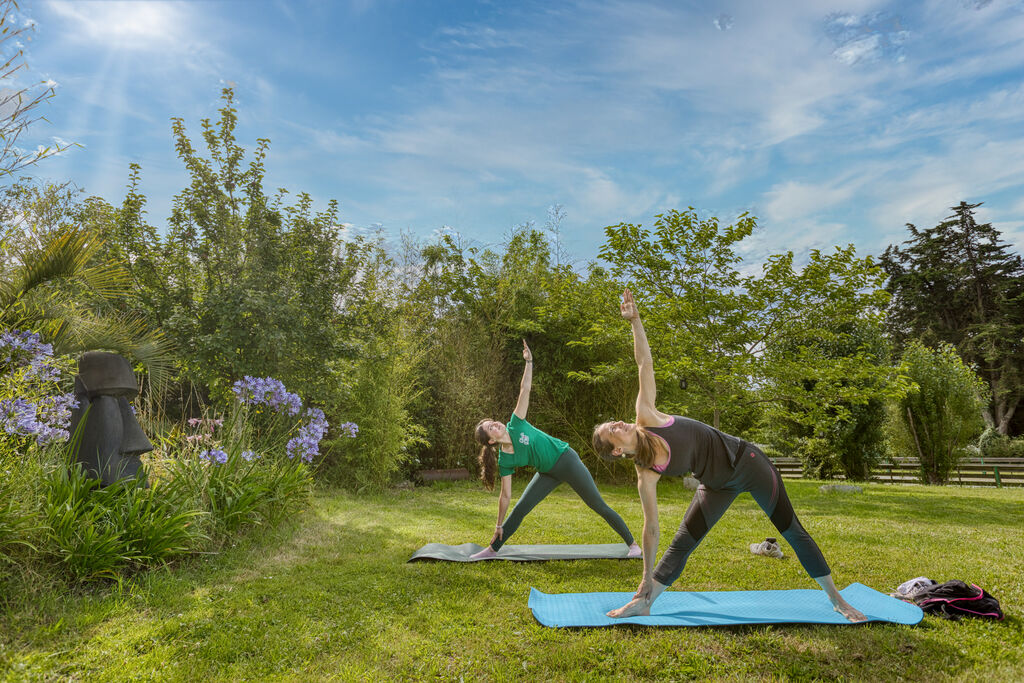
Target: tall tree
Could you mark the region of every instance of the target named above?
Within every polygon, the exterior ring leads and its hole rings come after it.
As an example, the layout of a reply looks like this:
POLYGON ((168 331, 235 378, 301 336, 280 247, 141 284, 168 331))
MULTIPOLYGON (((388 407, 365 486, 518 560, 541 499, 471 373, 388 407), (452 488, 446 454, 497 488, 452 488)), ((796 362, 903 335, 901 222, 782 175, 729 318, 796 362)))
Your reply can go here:
POLYGON ((870 383, 840 381, 839 372, 888 377, 890 370, 866 353, 846 357, 842 367, 809 350, 841 335, 844 323, 875 318, 889 296, 881 288, 882 276, 871 258, 858 258, 852 245, 826 253, 813 250, 805 267, 796 269, 792 252, 770 256, 759 274, 744 274, 736 246, 755 229, 755 219, 744 214, 733 225, 721 226, 716 218, 701 219, 693 208, 657 216, 652 231, 630 223, 609 227, 601 256, 611 264, 613 274, 628 281, 645 311, 645 324, 655 352, 656 372, 666 409, 679 409, 735 432, 749 430, 759 404, 797 405, 824 420, 830 402, 856 401, 870 383), (808 398, 800 381, 809 377, 832 380, 820 385, 833 388, 826 401, 820 391, 808 398), (799 347, 800 354, 780 352, 794 335, 816 343, 799 347), (687 392, 672 391, 685 378, 687 392))
POLYGON ((952 208, 954 214, 933 228, 921 230, 911 224, 906 225, 912 237, 900 246, 890 245, 880 260, 889 278, 887 287, 893 296, 888 312, 888 325, 895 340, 902 346, 915 337, 932 346, 942 342, 952 344, 967 362, 976 366, 989 389, 989 398, 982 414, 986 423, 1004 435, 1024 394, 1024 263, 1019 255, 1012 253, 992 224, 977 224, 973 211, 982 204, 961 203, 952 208))
POLYGON ((200 126, 201 149, 196 148, 181 119, 172 120, 175 145, 190 182, 175 198, 167 232, 163 235, 145 221, 145 198, 138 190, 139 168, 132 166, 127 197, 117 209, 94 197, 81 212, 84 224, 95 226, 107 240, 106 256, 126 262, 133 290, 124 300, 126 307, 162 327, 183 352, 178 359, 180 378, 214 394, 226 394, 232 382, 244 375, 273 376, 290 386, 301 387, 304 398, 340 415, 358 345, 350 336, 358 333, 359 325, 344 323, 359 314, 345 303, 362 277, 364 284, 376 281, 365 272, 381 247, 371 238, 343 239, 335 201, 322 211, 314 212, 312 199, 304 193, 289 203, 284 189, 269 197, 262 186, 269 141, 261 138, 250 156, 236 140, 237 115, 231 89, 223 90, 219 120, 202 119, 200 126))

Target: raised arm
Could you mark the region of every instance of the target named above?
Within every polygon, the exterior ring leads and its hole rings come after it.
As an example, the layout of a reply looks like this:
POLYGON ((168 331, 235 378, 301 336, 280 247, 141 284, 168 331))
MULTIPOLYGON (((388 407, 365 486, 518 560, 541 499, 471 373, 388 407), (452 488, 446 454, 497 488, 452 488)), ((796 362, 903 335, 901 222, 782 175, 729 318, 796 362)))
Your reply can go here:
POLYGON ((656 385, 651 351, 639 313, 630 290, 626 289, 623 293, 623 301, 620 306, 621 315, 630 322, 634 341, 634 356, 638 367, 639 377, 639 390, 636 403, 636 409, 637 421, 644 426, 662 424, 667 417, 657 410, 655 403, 656 397, 656 385))
POLYGON ((532 387, 532 380, 533 360, 532 353, 523 339, 523 357, 526 362, 521 382, 520 391, 514 414, 525 421, 528 409, 530 392, 532 387))

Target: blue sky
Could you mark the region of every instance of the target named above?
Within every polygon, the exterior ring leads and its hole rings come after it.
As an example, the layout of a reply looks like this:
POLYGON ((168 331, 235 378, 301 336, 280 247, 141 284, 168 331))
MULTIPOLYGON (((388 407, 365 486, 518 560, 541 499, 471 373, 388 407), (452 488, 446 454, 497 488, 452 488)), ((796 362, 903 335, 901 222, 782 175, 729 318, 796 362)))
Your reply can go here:
POLYGON ((71 179, 88 193, 120 203, 131 161, 141 164, 151 223, 161 227, 187 177, 174 152, 169 118, 181 115, 195 137, 201 117, 216 117, 221 87, 234 85, 240 114, 239 139, 250 150, 259 136, 272 139, 266 187, 310 192, 320 208, 334 197, 352 230, 381 225, 393 236, 406 229, 426 239, 445 226, 480 244, 498 244, 511 227, 532 219, 543 226, 549 205, 564 205, 563 245, 576 260, 595 257, 606 226, 623 221, 645 223, 664 210, 692 206, 728 221, 743 210, 758 216, 760 231, 743 247, 748 258, 854 242, 861 253, 878 253, 889 243, 905 239, 904 223, 933 226, 960 200, 985 202, 978 217, 993 222, 1019 251, 1024 249, 1024 0, 987 0, 730 2, 365 0, 195 0, 187 2, 68 0, 23 0, 22 11, 39 23, 28 49, 31 77, 56 80, 59 89, 32 133, 42 142, 57 138, 82 145, 40 165, 35 173, 54 180, 71 179))

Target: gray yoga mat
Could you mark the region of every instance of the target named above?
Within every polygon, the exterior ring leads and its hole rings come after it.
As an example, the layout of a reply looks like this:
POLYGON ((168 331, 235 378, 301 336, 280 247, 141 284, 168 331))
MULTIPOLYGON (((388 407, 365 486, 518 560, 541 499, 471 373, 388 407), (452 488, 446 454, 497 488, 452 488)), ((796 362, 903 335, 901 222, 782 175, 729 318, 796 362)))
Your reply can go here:
MULTIPOLYGON (((499 550, 497 555, 489 560, 533 561, 592 559, 627 559, 628 547, 623 543, 607 544, 541 545, 505 545, 499 550)), ((469 556, 483 550, 484 546, 468 543, 455 546, 438 543, 430 543, 417 550, 408 561, 433 560, 460 562, 475 562, 488 560, 472 560, 469 556)))

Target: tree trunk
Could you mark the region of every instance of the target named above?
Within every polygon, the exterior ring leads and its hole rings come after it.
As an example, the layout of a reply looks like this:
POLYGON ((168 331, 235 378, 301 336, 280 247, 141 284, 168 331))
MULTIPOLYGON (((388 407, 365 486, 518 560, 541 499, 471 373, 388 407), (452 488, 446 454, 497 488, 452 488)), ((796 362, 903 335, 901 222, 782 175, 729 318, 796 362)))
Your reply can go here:
POLYGON ((919 464, 924 477, 925 482, 929 484, 936 484, 936 478, 933 467, 929 467, 924 456, 916 430, 914 423, 913 414, 911 408, 907 405, 907 412, 908 422, 913 439, 918 452, 919 460, 919 464))
POLYGON ((1018 397, 1005 402, 1001 402, 997 407, 1002 409, 997 411, 998 420, 995 425, 999 434, 1004 435, 1008 435, 1009 426, 1020 400, 1018 397))

